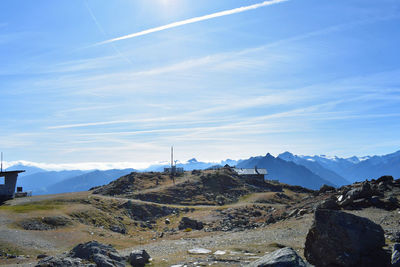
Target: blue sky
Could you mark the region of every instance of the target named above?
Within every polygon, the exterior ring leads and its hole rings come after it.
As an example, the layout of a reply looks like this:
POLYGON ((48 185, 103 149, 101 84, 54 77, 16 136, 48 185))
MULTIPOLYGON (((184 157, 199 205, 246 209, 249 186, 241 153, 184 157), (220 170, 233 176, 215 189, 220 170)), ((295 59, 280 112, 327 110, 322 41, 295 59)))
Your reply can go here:
POLYGON ((229 158, 238 159, 268 153, 277 154, 287 150, 297 154, 325 154, 343 156, 391 153, 399 149, 400 115, 400 2, 396 0, 324 0, 288 0, 231 14, 229 10, 264 3, 256 0, 151 0, 119 1, 94 0, 54 1, 2 0, 0 4, 0 80, 1 116, 0 147, 9 161, 18 160, 51 163, 120 162, 152 162, 169 160, 169 146, 174 145, 178 159, 185 160, 194 157, 208 162, 229 158), (225 15, 117 41, 106 41, 177 22, 217 13, 228 10, 225 15))

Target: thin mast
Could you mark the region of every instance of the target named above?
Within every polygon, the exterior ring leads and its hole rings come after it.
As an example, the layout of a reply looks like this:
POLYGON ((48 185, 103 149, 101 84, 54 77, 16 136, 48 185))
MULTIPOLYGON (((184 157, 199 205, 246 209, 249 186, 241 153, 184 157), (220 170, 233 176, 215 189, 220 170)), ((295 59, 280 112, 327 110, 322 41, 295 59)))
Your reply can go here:
POLYGON ((171 169, 173 166, 173 146, 171 146, 171 169))

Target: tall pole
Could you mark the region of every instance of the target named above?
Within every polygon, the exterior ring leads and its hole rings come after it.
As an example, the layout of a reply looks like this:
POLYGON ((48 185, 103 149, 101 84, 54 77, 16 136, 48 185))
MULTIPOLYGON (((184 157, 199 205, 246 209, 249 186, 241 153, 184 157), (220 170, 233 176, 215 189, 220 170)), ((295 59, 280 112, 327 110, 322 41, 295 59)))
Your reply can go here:
POLYGON ((1 172, 3 172, 3 152, 1 152, 1 172))
POLYGON ((173 146, 171 146, 171 169, 172 171, 173 163, 173 146))

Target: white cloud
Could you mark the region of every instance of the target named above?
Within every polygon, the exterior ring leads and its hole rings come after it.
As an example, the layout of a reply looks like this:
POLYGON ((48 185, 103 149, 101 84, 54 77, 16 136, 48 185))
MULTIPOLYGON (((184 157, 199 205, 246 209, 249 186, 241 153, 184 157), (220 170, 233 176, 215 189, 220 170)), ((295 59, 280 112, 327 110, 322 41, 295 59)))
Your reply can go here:
POLYGON ((120 169, 132 168, 137 169, 144 169, 154 164, 158 164, 158 162, 91 162, 69 163, 63 163, 57 164, 27 161, 23 160, 15 161, 3 162, 3 170, 12 166, 21 164, 27 166, 35 167, 50 171, 73 170, 99 170, 120 169))

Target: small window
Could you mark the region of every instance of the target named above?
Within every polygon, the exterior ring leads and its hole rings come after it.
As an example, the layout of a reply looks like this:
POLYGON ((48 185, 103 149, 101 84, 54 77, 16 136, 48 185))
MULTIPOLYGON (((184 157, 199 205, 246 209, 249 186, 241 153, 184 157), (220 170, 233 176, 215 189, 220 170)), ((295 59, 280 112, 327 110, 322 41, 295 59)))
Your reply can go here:
POLYGON ((0 177, 0 185, 4 185, 5 183, 5 177, 0 177))

